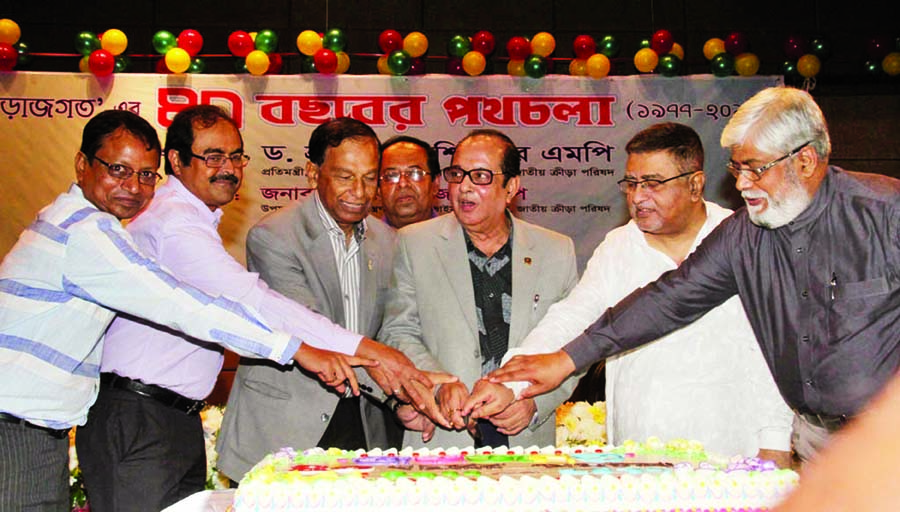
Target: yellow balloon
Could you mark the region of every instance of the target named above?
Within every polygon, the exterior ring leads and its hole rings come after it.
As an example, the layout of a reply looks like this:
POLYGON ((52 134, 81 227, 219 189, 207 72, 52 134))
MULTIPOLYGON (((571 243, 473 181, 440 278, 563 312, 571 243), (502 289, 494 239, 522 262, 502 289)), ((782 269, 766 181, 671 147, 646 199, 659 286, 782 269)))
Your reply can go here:
POLYGON ((892 52, 886 55, 882 61, 882 68, 887 75, 892 76, 897 76, 900 72, 900 52, 892 52))
POLYGON ((269 69, 270 61, 268 56, 263 50, 252 50, 245 58, 245 66, 250 73, 257 76, 262 75, 269 69))
POLYGON ((741 76, 753 76, 758 72, 760 65, 759 59, 755 54, 747 52, 739 55, 735 58, 734 65, 735 71, 741 76))
POLYGON ((684 59, 684 50, 682 46, 678 43, 676 42, 677 43, 673 43, 673 45, 669 53, 670 53, 676 56, 681 60, 683 61, 684 59))
POLYGON ((392 73, 387 63, 388 55, 383 55, 377 59, 377 67, 379 74, 387 75, 391 75, 392 73))
POLYGON ((655 51, 649 48, 642 48, 634 55, 634 64, 638 71, 645 73, 650 73, 655 69, 658 63, 658 56, 655 51))
POLYGON ((526 75, 524 67, 525 60, 521 59, 510 59, 507 65, 507 70, 509 75, 522 77, 526 75))
POLYGON ((544 57, 548 57, 555 49, 555 39, 549 32, 538 32, 531 40, 531 47, 532 53, 544 57))
POLYGON ((350 58, 348 54, 344 50, 336 53, 338 63, 334 73, 341 74, 345 73, 349 70, 350 64, 350 58))
POLYGON ((254 42, 257 36, 258 32, 254 31, 253 32, 249 32, 248 34, 254 42))
POLYGON ((187 51, 179 47, 175 47, 167 51, 165 55, 165 62, 168 69, 174 73, 184 73, 190 66, 191 58, 187 51))
POLYGON ((89 62, 89 55, 84 55, 79 61, 78 68, 79 66, 79 71, 83 73, 88 73, 92 71, 90 71, 89 62))
POLYGON ((711 38, 704 44, 703 51, 704 55, 707 60, 711 60, 717 55, 725 52, 725 44, 723 40, 719 38, 711 38))
POLYGON ((483 54, 478 51, 469 51, 464 56, 462 60, 462 68, 469 76, 478 76, 483 72, 486 66, 486 60, 483 54))
POLYGON ((599 53, 593 55, 587 59, 586 66, 586 71, 588 75, 595 79, 603 78, 608 75, 611 65, 608 58, 605 54, 599 53))
POLYGON ((586 76, 587 74, 586 65, 587 59, 578 59, 576 58, 571 61, 569 65, 569 72, 571 76, 586 76))
POLYGON ((6 43, 12 45, 18 42, 21 35, 21 30, 17 23, 10 19, 3 18, 5 19, 0 19, 0 43, 6 43))
POLYGON ((420 32, 410 32, 403 40, 402 49, 408 53, 413 58, 419 57, 425 54, 428 48, 428 40, 426 36, 420 32))
POLYGON ((315 32, 311 30, 305 30, 300 33, 297 38, 296 43, 299 51, 305 55, 310 56, 314 56, 317 51, 322 48, 322 38, 315 32))
POLYGON ((811 78, 817 75, 820 70, 821 64, 817 56, 810 54, 806 54, 801 56, 797 63, 797 70, 802 77, 806 78, 811 78))
POLYGON ((101 40, 101 47, 110 53, 115 56, 122 54, 126 50, 128 42, 127 36, 120 29, 108 29, 103 34, 101 40))

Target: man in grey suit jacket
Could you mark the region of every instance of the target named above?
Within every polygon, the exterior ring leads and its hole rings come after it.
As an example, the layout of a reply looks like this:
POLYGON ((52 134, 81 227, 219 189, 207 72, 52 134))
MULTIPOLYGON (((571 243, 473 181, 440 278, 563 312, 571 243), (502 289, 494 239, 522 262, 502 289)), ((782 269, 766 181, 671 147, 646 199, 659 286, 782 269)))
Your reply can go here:
POLYGON ((507 349, 517 346, 553 303, 565 297, 578 279, 572 239, 512 217, 507 208, 519 189, 519 153, 508 136, 493 130, 476 130, 458 143, 451 166, 443 171, 454 213, 402 228, 399 233, 400 241, 380 340, 405 352, 420 369, 449 372, 459 377, 459 382, 443 384, 436 393, 440 409, 452 422, 453 429, 436 429, 427 417, 406 404, 397 409, 398 416, 410 430, 423 430, 421 435, 408 431, 403 445, 466 446, 473 444, 468 428, 478 445, 553 445, 555 407, 569 396, 575 381, 535 400, 517 401, 498 414, 478 424, 469 423, 459 412, 471 386, 498 365, 507 349))

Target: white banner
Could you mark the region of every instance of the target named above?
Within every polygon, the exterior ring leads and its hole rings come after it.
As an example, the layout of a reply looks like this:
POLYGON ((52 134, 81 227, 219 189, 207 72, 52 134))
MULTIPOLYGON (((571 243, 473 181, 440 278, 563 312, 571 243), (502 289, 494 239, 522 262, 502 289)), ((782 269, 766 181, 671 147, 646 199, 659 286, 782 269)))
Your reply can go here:
MULTIPOLYGON (((628 219, 623 197, 614 183, 623 176, 626 142, 638 131, 656 122, 673 121, 691 125, 700 135, 706 149, 707 197, 726 206, 736 206, 732 179, 725 170, 726 155, 717 142, 726 121, 743 101, 762 88, 781 84, 781 77, 717 78, 710 75, 676 78, 633 76, 593 80, 582 77, 554 76, 538 80, 503 76, 469 78, 431 75, 419 77, 294 75, 290 76, 120 74, 101 79, 88 74, 15 72, 0 74, 1 151, 3 162, 0 212, 4 221, 0 233, 0 254, 5 255, 39 210, 74 181, 74 155, 78 151, 82 127, 93 114, 106 109, 128 109, 141 115, 157 128, 162 142, 171 117, 187 104, 214 103, 232 112, 242 129, 246 152, 252 157, 238 199, 228 206, 220 229, 229 251, 243 262, 245 233, 261 216, 310 193, 304 174, 306 147, 312 128, 331 117, 348 116, 370 123, 382 140, 403 133, 431 142, 437 148, 442 166, 449 165, 455 143, 474 128, 496 128, 508 134, 519 147, 523 170, 522 187, 512 208, 515 215, 574 237, 581 269, 606 232, 628 219)), ((441 209, 448 212, 445 183, 439 195, 441 209)))

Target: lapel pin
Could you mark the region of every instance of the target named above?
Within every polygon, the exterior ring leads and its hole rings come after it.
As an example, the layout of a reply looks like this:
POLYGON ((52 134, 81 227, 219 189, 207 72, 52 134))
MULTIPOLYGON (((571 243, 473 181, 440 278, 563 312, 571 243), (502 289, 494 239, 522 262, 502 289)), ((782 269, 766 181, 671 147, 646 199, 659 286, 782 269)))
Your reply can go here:
POLYGON ((532 263, 532 258, 530 257, 525 257, 524 259, 524 263, 527 265, 531 265, 532 263))

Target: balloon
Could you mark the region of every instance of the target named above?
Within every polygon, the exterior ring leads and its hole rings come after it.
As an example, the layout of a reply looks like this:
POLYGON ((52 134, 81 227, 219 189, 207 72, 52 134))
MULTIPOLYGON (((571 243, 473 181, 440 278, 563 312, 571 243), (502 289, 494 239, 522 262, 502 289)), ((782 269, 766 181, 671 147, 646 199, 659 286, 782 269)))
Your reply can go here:
POLYGON ((900 52, 892 52, 887 55, 884 58, 881 65, 883 70, 887 75, 892 76, 897 76, 900 72, 900 52))
POLYGON ((324 74, 332 74, 336 71, 338 64, 338 59, 336 53, 329 48, 324 47, 317 51, 314 57, 315 66, 319 73, 324 74))
POLYGON ((597 47, 594 38, 588 35, 578 35, 573 42, 573 51, 577 59, 585 60, 595 53, 597 47))
POLYGON ((607 57, 612 58, 619 52, 620 46, 617 40, 614 36, 610 35, 605 35, 601 40, 599 46, 599 52, 607 57))
POLYGON ((29 47, 27 43, 21 40, 16 43, 13 46, 18 53, 18 59, 17 66, 21 68, 26 66, 31 63, 31 56, 29 47))
POLYGON ((867 39, 866 46, 867 54, 870 59, 881 61, 891 50, 892 45, 890 40, 886 37, 882 36, 877 36, 867 39))
POLYGON ((759 57, 752 53, 746 52, 737 56, 734 61, 734 68, 738 75, 743 76, 753 76, 758 72, 760 65, 759 57))
POLYGON ((684 59, 684 50, 682 46, 678 43, 673 43, 673 45, 669 53, 673 54, 681 60, 683 61, 684 59))
POLYGON ((670 53, 659 58, 658 67, 660 74, 667 77, 672 77, 676 76, 680 73, 682 61, 676 56, 670 53))
POLYGON ((12 44, 4 42, 0 42, 0 71, 9 71, 13 70, 18 61, 18 53, 12 44))
POLYGON ((162 30, 155 33, 152 39, 152 44, 156 53, 163 55, 167 55, 168 51, 177 46, 177 41, 174 35, 170 31, 162 30))
POLYGON ((520 59, 509 59, 507 66, 507 71, 509 75, 514 76, 520 77, 525 76, 524 60, 520 59))
POLYGON ((421 57, 414 57, 411 64, 410 69, 407 75, 420 75, 425 74, 425 60, 421 57))
POLYGON ((469 76, 478 76, 484 71, 486 64, 486 60, 484 56, 481 52, 473 50, 467 53, 462 60, 462 68, 469 76))
POLYGON ((332 28, 325 32, 322 38, 323 47, 327 48, 335 52, 343 51, 346 45, 346 37, 343 31, 337 28, 332 28))
POLYGON ((298 36, 296 42, 298 49, 301 53, 307 56, 314 56, 323 46, 322 41, 322 37, 312 30, 304 30, 298 36))
POLYGON ((266 53, 272 53, 277 49, 278 41, 277 34, 271 30, 265 29, 258 32, 254 40, 254 46, 256 50, 260 50, 266 53))
POLYGON ((301 73, 309 74, 313 74, 318 73, 315 64, 314 57, 304 55, 301 60, 301 73))
POLYGON ((267 54, 270 62, 265 74, 269 75, 274 74, 278 74, 281 72, 283 65, 283 57, 278 53, 270 53, 272 54, 267 54))
POLYGON ((388 67, 392 74, 396 76, 405 75, 410 70, 412 63, 412 58, 408 53, 403 50, 397 50, 388 55, 387 63, 388 67))
MULTIPOLYGON (((90 72, 89 63, 89 55, 87 55, 82 57, 79 61, 78 67, 80 72, 84 73, 88 73, 90 72)), ((880 67, 879 70, 880 72, 880 67)))
POLYGON ((190 55, 183 48, 173 47, 165 55, 165 60, 167 68, 174 73, 183 73, 190 67, 191 59, 190 55))
MULTIPOLYGON (((547 57, 554 52, 556 43, 554 38, 549 32, 540 32, 535 34, 531 41, 531 53, 543 57, 547 57)), ((526 64, 526 73, 527 71, 527 62, 526 64)), ((540 78, 538 77, 533 77, 534 78, 540 78)))
POLYGON ((262 75, 268 70, 270 64, 270 60, 268 56, 264 51, 258 49, 250 52, 245 58, 245 64, 248 71, 250 73, 257 76, 262 75))
POLYGON ((641 49, 646 48, 650 48, 650 43, 651 45, 650 39, 642 39, 639 43, 638 48, 641 49))
POLYGON ((717 55, 711 60, 711 73, 717 77, 726 77, 731 75, 734 70, 734 58, 728 51, 717 55))
POLYGON ((674 38, 670 31, 663 29, 657 31, 652 35, 650 43, 650 48, 656 52, 659 57, 670 52, 674 43, 674 38))
POLYGON ((188 69, 188 73, 193 74, 202 74, 205 70, 206 66, 204 60, 198 57, 194 57, 191 61, 191 63, 188 69))
POLYGON ((121 73, 126 71, 130 66, 130 58, 124 55, 115 56, 114 73, 121 73))
POLYGON ((706 59, 711 61, 715 56, 726 51, 725 48, 725 43, 722 39, 716 38, 712 38, 707 40, 703 48, 703 52, 706 59))
POLYGON ((108 51, 103 49, 99 49, 92 52, 89 57, 88 64, 90 71, 97 76, 106 76, 112 73, 115 68, 115 57, 108 51))
POLYGON ((5 43, 11 45, 15 45, 18 41, 21 35, 21 30, 17 23, 13 20, 4 18, 5 19, 0 19, 0 43, 5 43))
POLYGON ((475 33, 472 39, 472 47, 474 51, 478 51, 484 56, 488 56, 492 54, 495 48, 495 37, 491 32, 484 30, 475 33))
POLYGON ((244 31, 234 31, 229 35, 227 43, 230 52, 237 57, 246 57, 254 48, 254 44, 252 39, 248 33, 244 31))
POLYGON ((587 59, 586 66, 586 70, 588 75, 595 79, 603 78, 608 75, 611 66, 609 58, 603 53, 593 55, 587 59))
POLYGON ((791 79, 799 77, 799 74, 797 68, 797 63, 792 60, 787 60, 782 63, 782 73, 786 78, 791 79))
POLYGON ((634 65, 637 70, 642 73, 650 73, 657 67, 659 58, 657 54, 650 48, 642 48, 634 55, 634 65))
POLYGON ((808 53, 808 43, 804 37, 796 35, 789 35, 784 44, 784 54, 790 59, 798 59, 804 54, 808 53))
POLYGON ((809 47, 811 53, 815 55, 821 59, 825 59, 831 56, 832 48, 830 42, 826 39, 822 37, 818 37, 811 40, 809 47))
POLYGON ((458 34, 451 37, 448 43, 447 50, 448 54, 452 57, 457 57, 461 58, 471 50, 471 43, 467 37, 458 34))
POLYGON ((447 60, 446 66, 446 70, 448 74, 455 75, 464 75, 466 74, 462 67, 462 59, 458 57, 452 57, 447 60))
POLYGON ((530 42, 524 37, 520 36, 516 36, 509 39, 506 48, 510 59, 515 60, 525 60, 531 53, 531 49, 530 42))
POLYGON ((101 48, 116 56, 121 54, 126 50, 128 42, 127 37, 120 29, 109 29, 103 33, 102 38, 100 38, 101 44, 101 48))
POLYGON ((177 38, 177 46, 187 51, 190 56, 193 57, 200 53, 203 45, 203 37, 199 32, 193 29, 186 29, 181 32, 177 38))
POLYGON ((807 78, 811 78, 815 76, 819 73, 821 65, 818 57, 812 54, 805 54, 798 59, 797 64, 797 70, 802 77, 807 78))
POLYGON ((537 78, 541 78, 547 74, 547 66, 544 57, 540 55, 531 55, 525 60, 524 69, 526 76, 537 79, 537 78))
POLYGON ((733 56, 738 55, 747 51, 749 45, 746 36, 740 32, 733 32, 726 37, 725 44, 725 50, 733 56))
POLYGON ((349 70, 350 64, 350 56, 345 52, 341 51, 336 53, 338 61, 335 71, 336 74, 341 74, 345 73, 349 70))
POLYGON ((84 31, 77 34, 75 42, 76 51, 82 55, 86 56, 91 54, 94 51, 101 48, 101 44, 99 39, 93 32, 84 31))
POLYGON ((574 58, 569 65, 569 74, 572 76, 587 76, 587 59, 574 58))
POLYGON ((379 74, 390 75, 391 71, 387 64, 388 55, 384 55, 379 57, 377 61, 377 67, 379 74))
POLYGON ((866 74, 870 77, 876 77, 881 76, 882 71, 882 65, 877 61, 873 60, 869 60, 864 63, 864 70, 866 74))
POLYGON ((397 30, 387 29, 380 34, 378 40, 379 46, 384 54, 388 54, 403 47, 403 36, 397 30))
POLYGON ((426 53, 428 48, 428 40, 426 36, 420 32, 410 32, 403 40, 402 49, 408 53, 411 57, 415 58, 420 57, 426 53))

